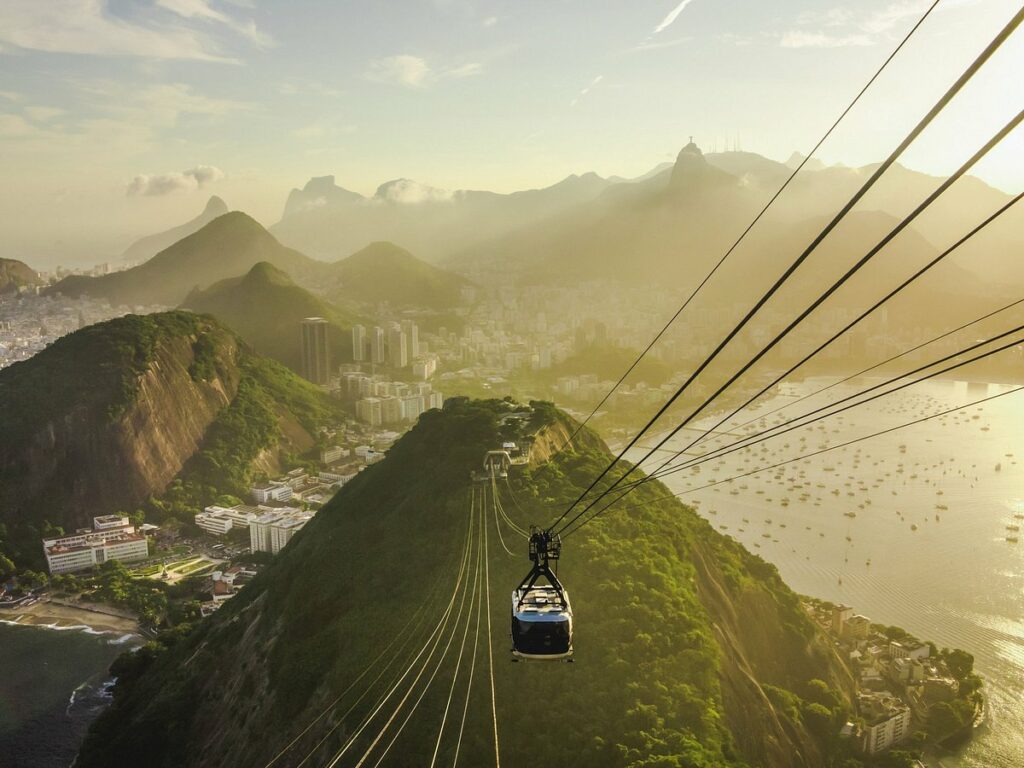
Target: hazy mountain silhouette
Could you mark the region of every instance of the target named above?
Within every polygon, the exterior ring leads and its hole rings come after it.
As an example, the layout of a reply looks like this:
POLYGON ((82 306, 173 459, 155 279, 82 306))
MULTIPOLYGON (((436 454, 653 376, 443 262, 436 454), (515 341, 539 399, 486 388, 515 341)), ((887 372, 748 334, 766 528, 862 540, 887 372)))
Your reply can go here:
POLYGON ((181 239, 197 231, 214 219, 229 212, 229 208, 219 196, 211 196, 202 212, 195 218, 183 224, 165 231, 144 237, 136 241, 125 250, 121 256, 122 260, 141 262, 147 260, 181 239))
POLYGON ((316 257, 330 260, 375 241, 386 240, 401 242, 428 261, 433 261, 464 246, 558 214, 578 204, 592 199, 619 180, 605 179, 592 172, 578 176, 572 175, 549 187, 506 194, 471 190, 445 191, 407 179, 396 179, 380 185, 372 197, 364 197, 336 185, 332 176, 311 179, 302 190, 291 190, 282 220, 270 229, 282 241, 316 257))
POLYGON ((0 258, 0 293, 12 292, 23 286, 39 284, 41 281, 38 274, 26 264, 18 260, 12 259, 0 258))
POLYGON ((76 276, 65 278, 49 290, 75 296, 82 294, 106 298, 115 304, 157 304, 177 307, 195 287, 205 288, 220 280, 245 274, 258 262, 266 261, 301 280, 317 272, 321 265, 298 252, 282 245, 257 222, 243 212, 231 212, 214 219, 199 230, 168 247, 145 263, 124 271, 98 277, 76 276))
POLYGON ((390 242, 375 242, 346 258, 329 265, 325 271, 322 284, 326 295, 333 300, 345 304, 357 303, 371 306, 383 302, 400 307, 418 307, 439 310, 449 310, 459 303, 461 289, 471 284, 469 280, 453 272, 436 267, 417 258, 404 249, 390 242))

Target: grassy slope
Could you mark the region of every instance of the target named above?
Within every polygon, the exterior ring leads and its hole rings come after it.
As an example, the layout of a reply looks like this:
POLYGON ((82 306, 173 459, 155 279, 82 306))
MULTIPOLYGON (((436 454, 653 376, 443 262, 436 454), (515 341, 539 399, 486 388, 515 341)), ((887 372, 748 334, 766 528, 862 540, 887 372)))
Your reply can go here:
MULTIPOLYGON (((356 478, 240 596, 189 635, 158 644, 120 665, 115 703, 93 727, 77 764, 84 768, 146 760, 152 765, 262 765, 319 710, 327 696, 343 691, 392 638, 407 633, 406 623, 422 605, 437 606, 432 584, 448 584, 467 526, 467 474, 499 437, 495 417, 501 404, 472 402, 429 413, 390 452, 387 460, 356 478)), ((743 764, 730 731, 722 683, 723 650, 716 635, 718 621, 698 591, 697 554, 709 560, 724 592, 740 604, 754 597, 768 626, 759 631, 778 645, 764 681, 791 690, 830 672, 828 659, 809 652, 813 631, 797 600, 769 566, 714 530, 654 484, 635 493, 629 514, 612 515, 569 539, 561 572, 573 596, 577 619, 577 665, 512 665, 507 663, 507 595, 526 569, 526 557, 511 559, 490 542, 490 572, 498 711, 504 759, 511 765, 718 766, 743 764), (536 732, 537 719, 543 719, 543 739, 524 736, 536 732)), ((564 503, 608 456, 593 438, 581 450, 534 469, 515 482, 526 514, 514 512, 521 524, 546 521, 540 505, 564 503)), ((444 702, 432 693, 401 739, 401 753, 409 764, 423 764, 444 702)), ((489 750, 486 700, 481 676, 462 747, 467 764, 481 764, 489 750)), ((755 705, 756 730, 774 714, 766 700, 755 705)), ((313 730, 307 748, 323 733, 323 727, 313 730)), ((791 729, 802 729, 797 709, 791 729)))

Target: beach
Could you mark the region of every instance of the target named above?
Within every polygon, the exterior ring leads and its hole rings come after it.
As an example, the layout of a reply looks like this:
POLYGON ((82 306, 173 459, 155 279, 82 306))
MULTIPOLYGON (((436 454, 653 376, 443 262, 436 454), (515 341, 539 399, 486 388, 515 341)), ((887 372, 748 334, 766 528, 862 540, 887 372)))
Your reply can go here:
POLYGON ((107 605, 45 597, 30 605, 17 607, 0 611, 0 621, 27 626, 38 626, 64 630, 80 629, 94 633, 121 635, 141 635, 138 620, 130 613, 107 605))

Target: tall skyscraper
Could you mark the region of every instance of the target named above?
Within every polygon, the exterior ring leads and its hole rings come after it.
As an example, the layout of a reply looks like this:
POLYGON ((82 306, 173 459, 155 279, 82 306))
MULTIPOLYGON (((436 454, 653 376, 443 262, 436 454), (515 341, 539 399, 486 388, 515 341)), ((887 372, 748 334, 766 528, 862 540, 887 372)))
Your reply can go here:
POLYGON ((366 358, 366 347, 367 343, 365 326, 358 324, 353 326, 352 331, 352 356, 354 362, 363 362, 366 358))
POLYGON ((409 361, 406 335, 400 326, 394 325, 389 329, 388 336, 388 341, 389 363, 392 368, 403 368, 407 366, 409 361))
POLYGON ((418 334, 418 327, 414 321, 410 320, 403 320, 401 324, 403 333, 405 334, 407 341, 407 347, 408 355, 410 360, 417 358, 420 354, 418 334))
POLYGON ((385 340, 384 329, 375 326, 372 330, 370 340, 370 360, 375 364, 383 364, 386 358, 385 351, 385 340))
POLYGON ((316 317, 304 318, 301 324, 301 332, 302 372, 303 376, 313 383, 320 385, 330 384, 330 361, 328 337, 329 324, 324 318, 316 317))

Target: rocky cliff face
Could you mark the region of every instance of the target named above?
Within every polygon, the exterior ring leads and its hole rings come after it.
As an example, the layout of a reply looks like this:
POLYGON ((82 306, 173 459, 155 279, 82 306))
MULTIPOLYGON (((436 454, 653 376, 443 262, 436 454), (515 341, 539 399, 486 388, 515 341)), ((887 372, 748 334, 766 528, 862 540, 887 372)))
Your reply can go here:
POLYGON ((301 455, 313 448, 315 427, 336 415, 337 404, 279 364, 259 356, 211 317, 178 311, 144 316, 128 316, 89 327, 65 337, 29 360, 0 371, 0 519, 10 535, 0 545, 20 563, 39 565, 39 537, 50 523, 70 530, 88 525, 96 515, 142 509, 158 523, 171 516, 188 523, 195 511, 220 494, 243 495, 255 472, 281 470, 283 456, 301 455))
MULTIPOLYGON (((0 443, 0 476, 4 479, 0 514, 6 522, 45 519, 68 528, 90 525, 92 516, 118 511, 131 511, 151 495, 161 493, 196 451, 218 412, 233 400, 239 381, 238 359, 241 353, 237 340, 228 333, 200 324, 186 334, 159 334, 144 364, 130 376, 131 396, 119 406, 107 398, 87 398, 68 403, 32 403, 21 397, 21 408, 37 408, 39 417, 19 431, 18 438, 0 443), (197 340, 201 334, 216 334, 216 354, 222 362, 217 373, 207 380, 195 376, 197 340)), ((0 399, 31 371, 13 365, 0 384, 0 399)), ((91 370, 69 368, 60 374, 73 378, 74 385, 86 389, 91 386, 91 370)))

